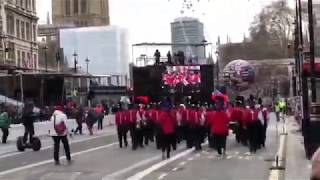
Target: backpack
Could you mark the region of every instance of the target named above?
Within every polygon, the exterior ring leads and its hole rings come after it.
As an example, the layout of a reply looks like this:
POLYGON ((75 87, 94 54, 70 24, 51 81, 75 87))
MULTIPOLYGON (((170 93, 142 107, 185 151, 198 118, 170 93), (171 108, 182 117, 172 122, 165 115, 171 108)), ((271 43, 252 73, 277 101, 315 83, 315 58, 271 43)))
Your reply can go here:
POLYGON ((63 135, 66 130, 66 126, 64 122, 62 121, 61 123, 57 124, 56 123, 56 115, 54 115, 54 128, 57 134, 57 135, 61 136, 59 135, 63 135))

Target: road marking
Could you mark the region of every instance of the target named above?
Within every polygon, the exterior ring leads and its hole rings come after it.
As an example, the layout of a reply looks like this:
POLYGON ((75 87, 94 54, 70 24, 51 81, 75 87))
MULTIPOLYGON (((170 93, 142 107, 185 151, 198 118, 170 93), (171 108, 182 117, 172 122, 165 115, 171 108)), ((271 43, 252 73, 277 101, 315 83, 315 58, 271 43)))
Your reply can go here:
POLYGON ((199 152, 198 154, 195 155, 195 157, 200 157, 201 156, 199 152))
POLYGON ((176 167, 171 170, 173 171, 177 171, 178 169, 178 167, 176 167))
MULTIPOLYGON (((112 173, 104 176, 102 179, 102 180, 119 179, 118 177, 133 170, 142 166, 144 166, 157 160, 161 160, 161 155, 157 156, 156 156, 152 158, 146 159, 137 163, 126 168, 112 173)), ((183 148, 181 145, 177 150, 179 151, 183 149, 183 148)))
POLYGON ((195 158, 191 157, 186 160, 190 161, 195 160, 193 159, 195 158))
POLYGON ((75 180, 83 173, 79 172, 75 172, 75 174, 74 172, 70 178, 70 180, 75 180))
MULTIPOLYGON (((54 161, 51 159, 49 160, 47 160, 36 163, 31 164, 24 166, 19 167, 4 171, 0 172, 0 177, 5 175, 20 171, 33 168, 36 167, 51 163, 54 161)), ((74 153, 71 154, 72 158, 73 157, 87 153, 103 149, 108 148, 110 147, 118 144, 118 142, 117 142, 106 145, 100 146, 93 148, 78 152, 74 153)), ((66 156, 63 156, 59 159, 66 159, 66 156)))
POLYGON ((239 155, 239 151, 238 151, 234 153, 236 154, 234 155, 239 155))
POLYGON ((119 171, 117 171, 109 175, 104 176, 102 179, 103 180, 115 179, 121 175, 131 171, 134 169, 138 168, 138 167, 146 165, 150 163, 159 159, 160 161, 161 157, 162 156, 158 156, 142 161, 140 161, 140 162, 126 168, 119 171))
POLYGON ((230 159, 234 156, 227 156, 226 160, 227 159, 230 159))
POLYGON ((183 161, 179 163, 180 166, 184 166, 186 163, 187 162, 183 161))
MULTIPOLYGON (((86 138, 73 141, 69 141, 71 145, 72 144, 78 143, 90 140, 97 139, 103 137, 105 137, 115 135, 115 133, 113 132, 109 132, 111 133, 107 133, 103 135, 93 136, 95 137, 90 137, 86 138)), ((24 152, 16 152, 5 154, 0 156, 0 159, 6 158, 18 155, 29 152, 31 151, 26 151, 24 152)), ((49 149, 53 147, 51 144, 50 146, 46 146, 41 148, 41 150, 45 150, 49 149)))
POLYGON ((166 173, 161 174, 158 178, 158 180, 162 180, 162 179, 169 174, 166 173))
POLYGON ((151 167, 144 170, 128 178, 127 180, 140 180, 149 174, 158 169, 174 161, 191 153, 195 150, 193 149, 188 149, 174 156, 169 159, 165 160, 151 166, 151 167))

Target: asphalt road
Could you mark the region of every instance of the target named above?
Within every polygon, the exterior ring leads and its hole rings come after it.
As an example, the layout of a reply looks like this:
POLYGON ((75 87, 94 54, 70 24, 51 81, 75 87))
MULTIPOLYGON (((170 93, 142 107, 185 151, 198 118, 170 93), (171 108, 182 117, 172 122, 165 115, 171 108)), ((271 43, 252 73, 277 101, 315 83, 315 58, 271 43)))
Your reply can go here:
POLYGON ((192 150, 186 150, 183 142, 169 160, 161 161, 161 152, 155 149, 155 145, 152 144, 147 147, 133 151, 129 148, 119 149, 115 135, 105 135, 82 141, 71 144, 71 149, 73 156, 74 163, 69 165, 62 159, 62 166, 54 166, 52 158, 52 148, 45 149, 38 152, 29 151, 8 157, 0 158, 0 180, 102 180, 113 180, 132 179, 137 180, 141 179, 148 180, 164 179, 175 180, 217 179, 222 180, 230 180, 234 179, 241 180, 259 180, 268 179, 271 162, 277 149, 277 136, 275 123, 271 123, 268 130, 267 146, 254 155, 248 155, 248 147, 244 147, 236 143, 233 135, 228 136, 227 153, 226 159, 222 159, 216 156, 216 152, 210 149, 205 144, 202 151, 196 152, 192 150))

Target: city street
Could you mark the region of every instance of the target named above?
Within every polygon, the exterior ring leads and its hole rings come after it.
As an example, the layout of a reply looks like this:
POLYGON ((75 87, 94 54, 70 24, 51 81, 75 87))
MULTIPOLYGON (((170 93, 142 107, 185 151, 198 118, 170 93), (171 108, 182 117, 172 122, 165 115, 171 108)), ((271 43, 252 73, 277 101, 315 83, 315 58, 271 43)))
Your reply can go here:
POLYGON ((260 179, 268 179, 269 175, 269 169, 277 149, 278 140, 274 118, 272 118, 268 131, 268 136, 266 148, 261 149, 255 155, 249 155, 248 148, 242 146, 236 143, 233 135, 228 136, 227 151, 227 155, 225 159, 218 158, 215 151, 209 149, 205 143, 202 151, 196 152, 192 150, 186 150, 183 142, 169 160, 161 161, 161 152, 156 150, 153 143, 147 147, 133 151, 129 148, 120 149, 117 142, 115 131, 109 128, 92 137, 85 136, 77 137, 71 140, 71 149, 74 162, 69 166, 64 159, 61 166, 55 166, 52 159, 52 150, 48 136, 42 141, 49 144, 39 152, 35 152, 28 150, 22 153, 18 153, 14 151, 0 155, 1 162, 7 162, 0 164, 0 179, 5 180, 97 180, 106 179, 104 180, 120 179, 145 179, 149 180, 158 179, 204 179, 224 179, 228 180, 233 179, 241 180, 260 179))

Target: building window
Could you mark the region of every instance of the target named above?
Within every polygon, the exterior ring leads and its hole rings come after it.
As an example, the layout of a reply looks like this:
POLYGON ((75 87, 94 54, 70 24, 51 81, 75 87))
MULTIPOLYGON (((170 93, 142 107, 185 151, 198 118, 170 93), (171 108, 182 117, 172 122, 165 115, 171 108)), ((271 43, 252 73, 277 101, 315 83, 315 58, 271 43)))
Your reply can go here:
POLYGON ((66 3, 65 6, 66 10, 65 8, 66 12, 66 15, 70 15, 71 13, 71 9, 70 11, 71 5, 71 4, 70 0, 66 0, 65 3, 66 3))
POLYGON ((26 39, 29 40, 30 40, 31 31, 30 30, 30 23, 26 22, 26 39))
POLYGON ((21 38, 24 39, 25 39, 25 24, 22 20, 21 22, 21 38))
POLYGON ((35 0, 32 0, 32 9, 35 13, 36 11, 36 7, 35 0))
POLYGON ((37 68, 37 56, 38 55, 34 54, 33 63, 33 67, 36 68, 37 68))
POLYGON ((15 25, 14 21, 14 17, 11 15, 7 15, 7 33, 11 35, 14 35, 14 23, 15 25))
POLYGON ((74 0, 73 2, 73 6, 74 14, 76 14, 77 15, 79 11, 79 4, 78 0, 74 0))
POLYGON ((37 34, 36 35, 37 31, 35 23, 33 26, 33 41, 36 42, 37 34))
POLYGON ((16 19, 16 36, 17 38, 21 38, 20 27, 20 20, 18 19, 16 19))
POLYGON ((21 65, 21 55, 19 50, 17 50, 17 58, 18 56, 17 61, 17 66, 20 67, 21 65))
POLYGON ((25 67, 26 65, 26 61, 25 58, 26 60, 26 56, 25 52, 22 52, 22 66, 25 67))
POLYGON ((81 12, 82 14, 86 14, 87 8, 87 0, 81 0, 81 12))

